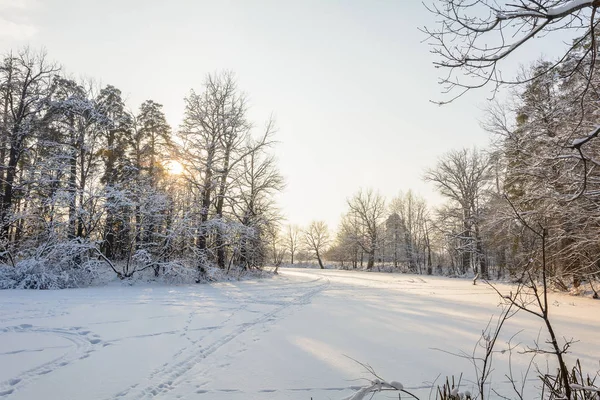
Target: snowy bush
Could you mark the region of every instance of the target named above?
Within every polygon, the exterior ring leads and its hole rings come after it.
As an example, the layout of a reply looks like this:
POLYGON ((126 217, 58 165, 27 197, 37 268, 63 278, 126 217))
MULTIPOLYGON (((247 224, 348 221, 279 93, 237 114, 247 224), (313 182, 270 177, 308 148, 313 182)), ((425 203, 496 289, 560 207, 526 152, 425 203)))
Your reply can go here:
POLYGON ((101 267, 98 261, 89 257, 93 244, 76 240, 52 245, 45 244, 42 248, 37 249, 35 253, 16 262, 15 266, 0 264, 0 289, 57 289, 81 287, 91 285, 98 276, 101 267))
POLYGON ((94 262, 87 262, 77 268, 73 268, 62 264, 54 264, 50 261, 46 259, 37 259, 33 258, 18 262, 16 266, 0 265, 0 289, 57 289, 81 287, 90 285, 98 275, 98 265, 94 262))
POLYGON ((161 273, 159 276, 159 280, 166 283, 173 284, 190 284, 195 283, 198 279, 199 274, 197 269, 187 266, 182 263, 174 262, 169 262, 161 265, 161 273))

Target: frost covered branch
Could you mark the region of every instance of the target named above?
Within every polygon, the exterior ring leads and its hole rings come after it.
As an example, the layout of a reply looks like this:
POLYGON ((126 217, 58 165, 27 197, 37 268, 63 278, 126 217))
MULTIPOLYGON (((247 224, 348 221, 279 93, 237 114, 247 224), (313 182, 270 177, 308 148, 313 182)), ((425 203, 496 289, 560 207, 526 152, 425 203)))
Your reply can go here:
MULTIPOLYGON (((423 28, 436 59, 435 65, 448 73, 440 79, 446 94, 455 91, 459 91, 448 100, 439 104, 454 100, 470 90, 492 84, 496 90, 504 84, 518 84, 530 81, 533 77, 505 78, 499 68, 499 63, 507 58, 530 42, 543 40, 547 36, 560 32, 570 35, 571 42, 565 46, 562 54, 556 62, 549 64, 534 76, 538 77, 567 65, 567 59, 575 54, 575 62, 570 64, 565 74, 573 74, 588 53, 576 55, 576 50, 582 41, 590 39, 595 40, 595 29, 598 23, 596 9, 600 4, 599 0, 558 0, 520 1, 513 3, 501 4, 492 0, 438 0, 425 7, 437 18, 436 26, 423 28)), ((593 72, 593 66, 587 73, 589 78, 593 72)))

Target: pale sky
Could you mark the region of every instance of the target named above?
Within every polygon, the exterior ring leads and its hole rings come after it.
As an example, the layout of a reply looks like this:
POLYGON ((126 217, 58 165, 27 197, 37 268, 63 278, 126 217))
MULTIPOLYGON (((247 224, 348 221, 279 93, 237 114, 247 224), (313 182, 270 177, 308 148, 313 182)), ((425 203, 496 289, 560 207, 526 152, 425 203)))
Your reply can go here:
POLYGON ((335 229, 341 214, 346 211, 346 199, 362 187, 377 189, 389 199, 401 191, 412 190, 434 203, 440 202, 432 186, 422 181, 423 170, 434 165, 440 155, 453 148, 486 146, 489 136, 478 126, 489 90, 478 91, 442 108, 429 102, 441 98, 441 89, 425 37, 417 28, 434 21, 419 0, 306 1, 94 0, 0 0, 0 49, 4 52, 29 44, 33 49, 45 48, 50 58, 62 64, 68 73, 92 78, 122 89, 130 108, 136 111, 142 101, 152 99, 163 104, 169 123, 176 129, 183 115, 183 99, 192 88, 200 90, 206 74, 225 69, 234 71, 240 87, 249 97, 252 119, 259 128, 273 113, 278 127, 276 152, 287 186, 279 201, 283 212, 292 223, 304 225, 313 220, 324 220, 335 229))

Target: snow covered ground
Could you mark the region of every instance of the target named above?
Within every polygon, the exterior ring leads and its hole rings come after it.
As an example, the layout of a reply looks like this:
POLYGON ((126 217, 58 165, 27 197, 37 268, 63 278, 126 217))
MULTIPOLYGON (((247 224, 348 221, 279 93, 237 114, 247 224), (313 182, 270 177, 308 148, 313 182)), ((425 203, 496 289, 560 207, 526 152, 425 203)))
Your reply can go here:
MULTIPOLYGON (((183 399, 340 399, 351 395, 357 386, 365 384, 363 369, 348 357, 370 364, 386 379, 398 381, 428 397, 430 383, 439 376, 464 373, 465 388, 470 389, 473 369, 468 361, 435 349, 470 353, 491 315, 499 312, 497 295, 482 283, 475 286, 468 280, 393 274, 285 268, 273 279, 186 286, 118 286, 56 291, 0 291, 0 399, 183 399)), ((571 357, 580 357, 587 368, 600 369, 600 301, 552 294, 552 315, 559 335, 580 340, 573 347, 571 357)), ((539 335, 541 324, 528 315, 520 314, 506 325, 506 338, 519 331, 518 340, 526 345, 539 335)), ((497 368, 492 377, 494 387, 509 394, 502 364, 507 354, 496 357, 497 368)), ((515 375, 528 364, 517 356, 513 361, 515 375)), ((375 398, 398 398, 388 391, 375 398)))

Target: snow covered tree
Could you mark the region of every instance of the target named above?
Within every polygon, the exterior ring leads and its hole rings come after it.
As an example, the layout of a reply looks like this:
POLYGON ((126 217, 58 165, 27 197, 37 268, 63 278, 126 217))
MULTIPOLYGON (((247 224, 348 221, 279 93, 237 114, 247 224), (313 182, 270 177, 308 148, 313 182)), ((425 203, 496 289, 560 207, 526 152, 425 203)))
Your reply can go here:
POLYGON ((278 227, 281 216, 272 196, 283 189, 284 181, 276 165, 275 158, 267 153, 267 148, 250 141, 247 145, 246 155, 242 160, 240 167, 236 172, 232 191, 235 195, 231 196, 229 202, 233 214, 240 223, 255 234, 251 237, 246 238, 242 243, 240 251, 240 259, 242 263, 252 266, 260 266, 264 261, 264 256, 259 250, 264 247, 264 239, 269 230, 272 230, 274 225, 278 227))
MULTIPOLYGON (((167 175, 165 166, 174 155, 174 146, 171 136, 171 129, 162 110, 162 105, 150 100, 141 103, 139 113, 134 122, 134 129, 131 141, 131 156, 134 169, 130 188, 135 205, 135 231, 134 235, 135 245, 129 247, 138 251, 144 251, 155 258, 164 253, 163 245, 167 243, 163 238, 167 228, 167 221, 172 217, 167 214, 172 213, 171 200, 171 194, 166 190, 169 185, 165 182, 167 175)), ((155 270, 155 274, 159 275, 158 265, 155 270)))
POLYGON ((135 159, 136 167, 141 171, 146 172, 149 178, 151 187, 154 187, 157 180, 164 171, 164 164, 173 154, 174 147, 171 135, 171 129, 162 110, 162 105, 151 100, 147 100, 141 104, 136 120, 136 131, 133 137, 133 145, 135 152, 135 159))
POLYGON ((273 217, 270 194, 281 189, 283 182, 275 167, 275 161, 263 152, 272 144, 271 137, 274 132, 272 120, 268 122, 263 133, 257 138, 253 138, 250 124, 246 119, 247 109, 245 96, 238 89, 233 74, 226 72, 207 76, 202 93, 198 94, 193 91, 186 99, 186 113, 179 133, 182 143, 180 152, 194 196, 198 197, 199 202, 196 245, 202 260, 213 260, 223 269, 227 263, 227 256, 233 257, 233 250, 225 238, 228 233, 220 229, 226 227, 228 222, 236 219, 244 226, 254 229, 255 234, 245 238, 251 241, 243 244, 242 254, 236 254, 234 258, 241 258, 242 265, 259 266, 264 262, 264 251, 257 249, 264 246, 265 227, 273 217), (252 250, 254 261, 246 264, 250 259, 245 250, 252 250), (257 247, 249 247, 255 239, 257 247), (213 218, 223 223, 212 223, 213 218), (212 227, 209 232, 208 225, 212 227))
POLYGON ((90 95, 90 89, 72 80, 56 76, 53 83, 53 93, 49 110, 51 127, 48 131, 54 131, 57 140, 42 143, 42 146, 55 149, 60 174, 66 177, 62 188, 66 193, 68 204, 68 222, 67 233, 68 237, 83 238, 87 232, 83 229, 86 225, 84 214, 91 216, 90 210, 84 211, 89 196, 88 189, 88 181, 91 174, 97 170, 99 160, 96 151, 98 144, 98 132, 109 123, 105 115, 100 112, 90 95))
POLYGON ((15 55, 11 53, 4 57, 0 71, 0 86, 2 133, 2 148, 0 154, 1 171, 0 180, 1 194, 0 205, 0 245, 6 248, 10 240, 11 227, 15 229, 13 214, 20 190, 20 177, 23 172, 21 165, 27 149, 43 124, 47 112, 52 85, 52 77, 60 70, 56 65, 48 61, 44 53, 35 53, 26 48, 15 55))
MULTIPOLYGON (((512 225, 520 225, 520 221, 515 220, 514 211, 526 214, 526 219, 547 229, 548 271, 555 279, 570 278, 577 284, 580 280, 597 272, 597 245, 594 238, 598 235, 597 225, 587 222, 596 218, 596 198, 598 177, 593 154, 598 152, 598 144, 588 136, 580 140, 573 141, 573 133, 578 125, 592 127, 597 119, 597 96, 591 91, 585 95, 586 102, 574 106, 572 99, 585 83, 582 75, 568 77, 557 74, 553 77, 545 75, 532 81, 508 104, 498 106, 490 110, 486 127, 501 138, 497 149, 503 160, 502 195, 511 203, 497 208, 497 225, 507 232, 512 225), (575 143, 586 142, 580 147, 562 145, 571 142, 575 143)), ((529 259, 539 257, 539 245, 529 230, 524 230, 520 235, 512 239, 519 254, 511 253, 515 264, 525 265, 529 259)), ((594 75, 592 81, 593 86, 598 78, 594 75)), ((536 65, 533 69, 544 68, 536 65)))
POLYGON ((161 105, 153 100, 143 101, 136 116, 129 112, 120 90, 110 85, 99 89, 91 82, 78 81, 62 76, 59 68, 47 61, 44 55, 25 50, 3 57, 0 67, 0 266, 15 266, 16 287, 48 287, 71 286, 90 281, 94 272, 87 266, 103 264, 123 279, 148 270, 165 279, 194 278, 199 281, 211 278, 205 273, 216 264, 226 273, 232 268, 261 268, 269 258, 270 233, 278 229, 281 218, 273 196, 283 188, 284 183, 270 150, 273 143, 274 123, 269 120, 260 134, 254 137, 252 126, 246 119, 247 110, 245 97, 239 90, 231 72, 208 76, 201 94, 191 93, 186 99, 185 119, 178 134, 180 140, 174 140, 161 105), (73 273, 74 279, 47 281, 46 268, 59 275, 73 273), (30 278, 24 271, 33 271, 30 278))
POLYGON ((442 195, 451 201, 453 206, 448 211, 458 217, 462 226, 459 232, 452 233, 460 240, 460 252, 462 256, 461 265, 463 272, 471 267, 483 276, 487 276, 487 265, 483 247, 483 240, 481 236, 482 207, 486 189, 490 182, 490 166, 489 159, 483 152, 476 149, 451 150, 441 158, 435 168, 428 170, 425 175, 426 180, 434 183, 436 187, 442 195))
MULTIPOLYGON (((561 53, 554 62, 549 63, 535 73, 532 77, 540 77, 563 69, 567 75, 582 73, 585 80, 589 80, 594 73, 594 63, 591 68, 579 70, 578 66, 588 57, 595 57, 597 53, 596 28, 599 16, 596 11, 599 5, 597 0, 531 0, 501 4, 494 0, 436 0, 426 6, 435 17, 435 25, 423 29, 433 47, 432 51, 436 57, 435 65, 447 74, 440 78, 445 93, 452 93, 451 101, 472 89, 480 88, 488 84, 494 85, 496 89, 501 86, 528 83, 531 77, 527 76, 517 76, 509 77, 501 71, 501 62, 512 57, 517 57, 520 50, 527 47, 532 48, 537 42, 546 41, 556 38, 562 42, 561 53), (584 42, 593 43, 584 52, 575 51, 584 42)), ((582 91, 578 92, 575 98, 579 100, 588 88, 584 87, 582 91)))
MULTIPOLYGON (((428 9, 437 16, 437 25, 425 29, 436 56, 436 65, 448 73, 441 81, 451 101, 468 91, 492 84, 496 89, 504 85, 517 86, 518 100, 491 117, 491 130, 504 136, 501 152, 505 158, 506 172, 503 195, 511 204, 503 204, 513 215, 512 223, 519 225, 514 213, 526 213, 548 229, 549 249, 554 255, 547 265, 563 271, 575 271, 574 276, 594 270, 597 260, 592 239, 595 228, 582 220, 593 218, 595 199, 596 139, 600 134, 599 116, 597 108, 598 76, 596 67, 598 59, 598 0, 548 0, 501 4, 487 0, 466 1, 436 0, 428 9), (532 68, 508 78, 499 68, 504 60, 517 57, 521 49, 552 38, 560 39, 559 55, 555 58, 536 62, 532 68)), ((497 252, 500 260, 508 256, 529 259, 528 253, 539 247, 525 230, 517 246, 523 254, 497 252)), ((506 221, 497 232, 508 231, 511 223, 508 211, 498 215, 500 201, 495 201, 494 218, 506 221)))
POLYGON ((427 223, 429 219, 429 214, 425 200, 409 190, 405 193, 401 193, 391 201, 389 207, 390 215, 386 221, 386 230, 388 238, 388 244, 390 247, 388 254, 392 253, 395 264, 400 261, 408 266, 409 271, 416 272, 422 267, 431 267, 431 261, 427 223))
POLYGON ((109 85, 100 91, 96 100, 100 112, 108 118, 109 124, 103 131, 103 143, 102 154, 104 169, 101 181, 105 186, 106 195, 105 206, 105 216, 103 250, 105 256, 110 259, 114 257, 123 258, 127 252, 131 230, 130 218, 132 211, 132 205, 131 192, 127 190, 126 184, 134 176, 135 171, 128 154, 132 141, 133 129, 133 118, 127 111, 119 89, 109 85))

